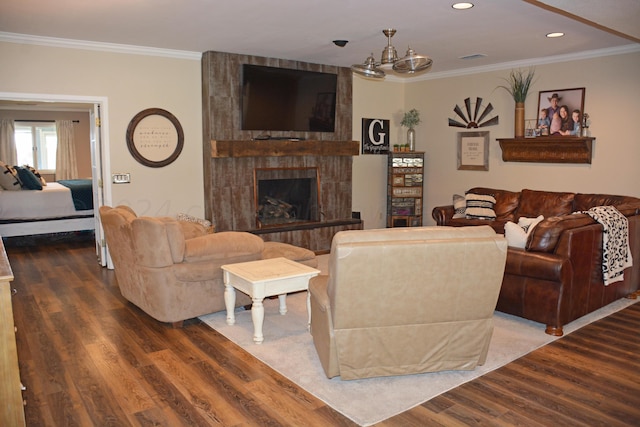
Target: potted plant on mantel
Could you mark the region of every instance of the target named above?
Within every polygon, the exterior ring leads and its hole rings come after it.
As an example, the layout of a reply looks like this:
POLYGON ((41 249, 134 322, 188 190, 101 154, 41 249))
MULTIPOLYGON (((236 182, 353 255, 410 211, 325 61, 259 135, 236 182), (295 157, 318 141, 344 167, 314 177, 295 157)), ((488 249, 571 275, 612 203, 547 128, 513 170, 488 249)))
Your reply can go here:
POLYGON ((408 128, 407 135, 407 143, 409 151, 415 151, 415 131, 414 127, 418 125, 421 121, 419 113, 416 109, 412 109, 405 113, 401 122, 401 126, 404 126, 408 128))
POLYGON ((513 98, 516 104, 515 109, 514 134, 516 138, 523 138, 525 133, 525 109, 524 104, 534 77, 535 72, 535 68, 530 68, 526 74, 523 70, 511 70, 509 77, 504 79, 508 84, 508 86, 503 85, 499 86, 508 91, 513 98))

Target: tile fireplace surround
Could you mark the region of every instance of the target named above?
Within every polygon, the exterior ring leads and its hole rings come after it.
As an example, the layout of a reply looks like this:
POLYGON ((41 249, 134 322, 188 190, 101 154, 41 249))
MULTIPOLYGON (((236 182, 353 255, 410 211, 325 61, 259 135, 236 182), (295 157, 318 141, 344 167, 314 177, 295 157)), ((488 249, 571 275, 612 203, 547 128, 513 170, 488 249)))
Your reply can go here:
POLYGON ((266 241, 278 241, 305 247, 317 252, 325 252, 330 249, 331 239, 337 231, 363 228, 361 220, 351 218, 352 188, 352 156, 359 153, 359 141, 211 141, 211 153, 213 166, 212 187, 212 217, 218 231, 234 230, 239 231, 248 231, 259 235, 266 241), (318 168, 320 183, 320 221, 270 227, 258 228, 256 221, 256 212, 254 188, 254 174, 256 168, 318 168))

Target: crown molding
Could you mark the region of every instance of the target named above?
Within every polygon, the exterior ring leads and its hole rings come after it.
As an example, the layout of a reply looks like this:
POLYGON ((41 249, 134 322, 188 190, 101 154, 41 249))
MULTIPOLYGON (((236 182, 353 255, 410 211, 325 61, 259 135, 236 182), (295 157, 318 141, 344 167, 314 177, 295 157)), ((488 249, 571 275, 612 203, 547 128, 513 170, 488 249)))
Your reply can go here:
POLYGON ((593 50, 545 57, 531 58, 524 60, 507 62, 485 66, 473 67, 456 70, 431 73, 427 73, 421 76, 410 79, 396 78, 393 81, 413 82, 462 76, 467 75, 518 68, 527 68, 533 66, 588 59, 603 57, 607 56, 620 55, 640 52, 640 44, 634 43, 612 48, 593 50))
POLYGON ((120 44, 89 41, 29 35, 16 33, 0 32, 0 42, 4 42, 24 44, 29 44, 45 46, 88 50, 139 55, 166 57, 178 59, 196 60, 201 61, 202 52, 198 52, 175 50, 120 44))

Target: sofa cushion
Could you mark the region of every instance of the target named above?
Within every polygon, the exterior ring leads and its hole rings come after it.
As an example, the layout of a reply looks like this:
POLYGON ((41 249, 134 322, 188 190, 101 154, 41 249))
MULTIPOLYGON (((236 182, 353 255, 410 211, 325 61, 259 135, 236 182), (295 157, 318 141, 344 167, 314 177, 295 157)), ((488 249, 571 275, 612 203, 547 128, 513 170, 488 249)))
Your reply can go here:
POLYGON ((487 219, 492 220, 496 218, 494 207, 496 200, 492 195, 486 195, 471 193, 467 193, 465 197, 466 203, 465 217, 468 219, 487 219))
POLYGON ((536 217, 541 214, 546 218, 568 214, 573 212, 573 203, 576 193, 539 191, 524 189, 521 192, 519 204, 517 211, 517 217, 536 217))
POLYGON ((482 187, 474 187, 469 190, 468 193, 483 194, 492 195, 496 201, 494 207, 497 221, 515 221, 516 218, 515 213, 518 208, 520 193, 505 190, 482 187))

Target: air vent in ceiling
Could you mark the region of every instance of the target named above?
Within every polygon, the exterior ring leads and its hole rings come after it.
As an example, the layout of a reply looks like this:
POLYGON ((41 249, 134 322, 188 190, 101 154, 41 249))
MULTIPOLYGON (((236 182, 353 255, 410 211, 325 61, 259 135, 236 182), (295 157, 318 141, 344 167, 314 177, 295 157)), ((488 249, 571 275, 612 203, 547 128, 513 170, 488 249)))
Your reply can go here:
POLYGON ((461 59, 466 60, 470 60, 482 58, 487 57, 487 55, 486 54, 476 53, 477 54, 472 54, 460 57, 458 58, 461 59))

